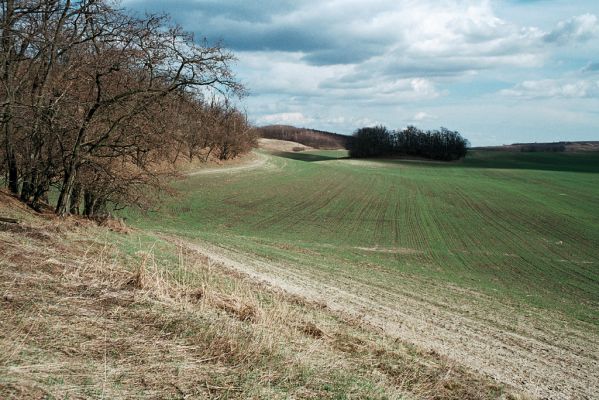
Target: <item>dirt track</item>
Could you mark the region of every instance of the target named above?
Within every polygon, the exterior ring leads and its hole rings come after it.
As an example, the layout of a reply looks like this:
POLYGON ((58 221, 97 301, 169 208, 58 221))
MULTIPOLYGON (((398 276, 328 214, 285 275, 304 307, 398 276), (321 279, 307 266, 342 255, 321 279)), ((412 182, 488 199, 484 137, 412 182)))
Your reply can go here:
POLYGON ((332 310, 349 314, 383 330, 388 334, 427 349, 433 350, 511 386, 540 398, 555 399, 599 399, 599 337, 590 333, 591 327, 562 322, 558 315, 540 315, 532 309, 527 310, 517 305, 500 304, 487 296, 455 287, 407 279, 401 287, 390 288, 370 282, 365 282, 348 275, 334 275, 320 269, 303 266, 281 265, 230 249, 212 245, 179 242, 184 246, 203 254, 216 263, 243 273, 254 279, 303 297, 324 303, 332 310))
POLYGON ((233 173, 251 170, 260 168, 266 165, 268 158, 266 155, 258 153, 253 153, 256 154, 256 158, 249 162, 239 165, 218 167, 214 168, 202 168, 194 171, 188 172, 184 175, 189 176, 206 175, 224 173, 233 173))

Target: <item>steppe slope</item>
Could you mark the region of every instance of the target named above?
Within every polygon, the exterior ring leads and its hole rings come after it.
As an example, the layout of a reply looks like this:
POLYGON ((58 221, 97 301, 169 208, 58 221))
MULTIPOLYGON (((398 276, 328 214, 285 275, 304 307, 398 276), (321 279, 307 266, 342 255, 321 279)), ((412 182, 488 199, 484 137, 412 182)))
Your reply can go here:
POLYGON ((236 399, 263 398, 331 399, 354 398, 385 399, 479 399, 518 398, 516 392, 434 353, 398 341, 359 319, 302 296, 296 296, 259 281, 195 250, 186 241, 124 226, 116 221, 109 221, 102 226, 80 218, 58 219, 51 215, 33 213, 5 192, 0 192, 0 216, 19 219, 19 224, 0 222, 0 399, 102 398, 121 399, 236 399))

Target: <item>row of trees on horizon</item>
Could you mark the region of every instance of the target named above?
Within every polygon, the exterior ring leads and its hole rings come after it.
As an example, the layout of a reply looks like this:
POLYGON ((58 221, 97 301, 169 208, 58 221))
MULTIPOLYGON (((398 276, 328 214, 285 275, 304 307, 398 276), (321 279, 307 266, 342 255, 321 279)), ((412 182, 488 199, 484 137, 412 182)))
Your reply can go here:
POLYGON ((231 99, 244 95, 244 89, 236 80, 230 68, 234 56, 220 45, 198 44, 191 35, 170 24, 168 17, 160 15, 134 16, 114 7, 111 0, 3 0, 0 6, 0 124, 1 132, 0 171, 8 188, 35 209, 47 203, 50 191, 57 193, 56 214, 82 213, 91 216, 106 212, 106 208, 127 205, 149 206, 157 191, 165 189, 167 178, 175 174, 173 166, 179 158, 232 158, 255 146, 255 136, 244 114, 231 105, 231 99))
POLYGON ((257 131, 260 137, 272 139, 284 140, 296 142, 301 144, 319 149, 342 149, 347 148, 350 137, 335 133, 313 129, 304 128, 300 128, 284 125, 270 125, 257 128, 257 131))
POLYGON ((470 143, 456 131, 452 131, 445 128, 424 131, 412 126, 399 130, 390 130, 383 126, 359 128, 353 135, 348 144, 348 148, 350 157, 362 158, 387 156, 408 155, 446 161, 456 160, 465 157, 470 143))

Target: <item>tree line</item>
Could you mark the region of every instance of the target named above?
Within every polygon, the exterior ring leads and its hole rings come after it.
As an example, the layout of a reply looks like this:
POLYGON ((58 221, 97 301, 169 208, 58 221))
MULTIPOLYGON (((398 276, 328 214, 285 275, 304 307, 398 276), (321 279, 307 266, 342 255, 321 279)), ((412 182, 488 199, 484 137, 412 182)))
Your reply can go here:
POLYGON ((301 144, 319 149, 342 149, 347 148, 347 144, 350 138, 347 136, 335 133, 313 129, 303 128, 297 128, 292 126, 282 125, 270 125, 257 128, 258 134, 263 138, 293 141, 301 144))
POLYGON ((349 156, 359 158, 404 155, 417 156, 437 160, 449 161, 456 160, 465 156, 469 145, 468 141, 457 132, 446 129, 423 131, 413 126, 400 130, 390 130, 383 126, 359 128, 353 135, 349 143, 349 156))
POLYGON ((155 192, 166 188, 166 180, 175 173, 173 166, 179 158, 232 158, 254 147, 255 136, 244 114, 232 105, 232 99, 243 96, 244 88, 236 80, 230 68, 235 56, 219 44, 197 43, 192 35, 173 25, 165 15, 135 16, 115 7, 111 0, 2 0, 0 6, 0 126, 1 131, 0 172, 8 189, 37 210, 48 201, 50 193, 56 194, 54 209, 57 214, 81 213, 92 216, 105 212, 108 206, 136 205, 146 207, 150 205, 155 192))
POLYGON ((523 144, 519 145, 521 152, 564 152, 567 150, 566 143, 562 142, 556 143, 545 143, 523 144))

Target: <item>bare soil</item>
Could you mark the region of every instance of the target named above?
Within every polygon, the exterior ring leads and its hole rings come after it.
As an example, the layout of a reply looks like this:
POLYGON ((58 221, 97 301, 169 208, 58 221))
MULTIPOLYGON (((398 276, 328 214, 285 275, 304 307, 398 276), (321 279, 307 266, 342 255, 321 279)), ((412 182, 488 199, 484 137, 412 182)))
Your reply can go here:
POLYGON ((420 281, 411 281, 407 277, 405 284, 392 290, 344 275, 331 276, 319 269, 279 264, 230 249, 207 244, 184 243, 188 247, 223 265, 245 274, 252 278, 295 295, 325 304, 330 309, 350 314, 364 322, 381 329, 388 334, 423 348, 436 352, 534 396, 545 399, 599 399, 599 337, 592 334, 594 328, 583 324, 566 323, 558 314, 540 314, 534 309, 523 309, 522 305, 501 304, 485 295, 450 286, 439 287, 420 281))
POLYGON ((224 165, 216 167, 205 167, 196 169, 185 173, 186 176, 207 175, 225 173, 234 173, 246 171, 261 168, 267 164, 268 157, 265 155, 257 153, 252 153, 253 156, 244 158, 243 162, 234 164, 228 163, 224 165))

